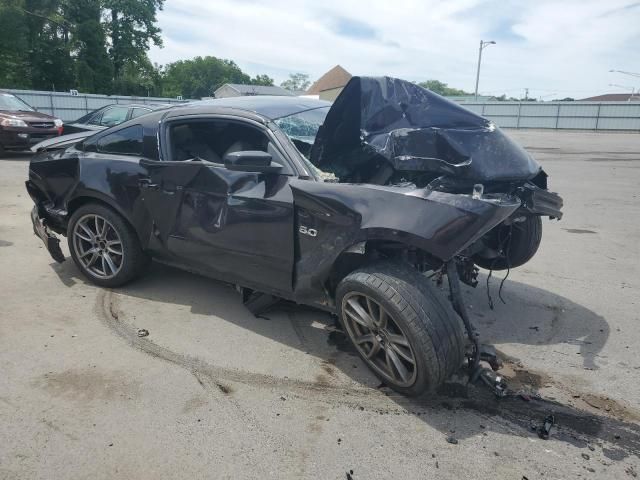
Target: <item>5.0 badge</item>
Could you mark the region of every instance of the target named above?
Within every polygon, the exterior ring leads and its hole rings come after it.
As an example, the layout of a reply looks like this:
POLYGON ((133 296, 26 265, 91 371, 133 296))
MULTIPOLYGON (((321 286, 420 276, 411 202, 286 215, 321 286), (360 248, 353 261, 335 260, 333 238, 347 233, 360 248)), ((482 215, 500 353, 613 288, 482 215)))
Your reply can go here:
POLYGON ((306 227, 301 225, 299 228, 299 232, 302 234, 307 235, 312 237, 316 237, 318 233, 319 232, 315 229, 306 227))

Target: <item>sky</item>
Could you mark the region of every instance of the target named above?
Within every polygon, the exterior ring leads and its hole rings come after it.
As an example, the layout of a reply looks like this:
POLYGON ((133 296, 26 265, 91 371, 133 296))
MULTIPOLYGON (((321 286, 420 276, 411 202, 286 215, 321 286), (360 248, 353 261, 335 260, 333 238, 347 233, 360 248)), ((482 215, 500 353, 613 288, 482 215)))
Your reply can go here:
POLYGON ((295 1, 273 0, 266 2, 254 0, 166 0, 164 10, 157 15, 164 42, 163 48, 153 47, 149 53, 151 60, 160 64, 207 55, 234 60, 248 75, 269 74, 278 84, 294 72, 307 73, 313 81, 338 63, 354 75, 387 75, 414 81, 436 79, 467 91, 474 90, 480 40, 497 42, 483 49, 479 94, 523 97, 526 87, 532 97, 546 99, 570 97, 579 98, 608 92, 623 93, 632 87, 640 88, 640 78, 608 71, 613 69, 640 73, 640 1, 610 0, 425 0, 415 1, 393 0, 299 0, 295 1))

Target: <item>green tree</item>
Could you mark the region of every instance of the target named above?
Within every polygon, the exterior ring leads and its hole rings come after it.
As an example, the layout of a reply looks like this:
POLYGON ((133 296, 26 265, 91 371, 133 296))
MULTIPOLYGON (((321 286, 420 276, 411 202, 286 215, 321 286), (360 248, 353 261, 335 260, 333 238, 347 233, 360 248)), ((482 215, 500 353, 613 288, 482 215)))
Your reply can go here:
POLYGON ((445 96, 450 96, 471 95, 463 90, 450 87, 445 83, 437 80, 428 80, 420 83, 418 85, 440 95, 445 96))
POLYGON ((106 48, 106 34, 101 19, 101 6, 99 0, 68 0, 66 19, 75 25, 73 40, 73 46, 76 62, 76 88, 83 92, 92 93, 111 93, 113 84, 113 66, 106 48))
POLYGON ((160 93, 160 71, 149 62, 147 51, 151 43, 161 45, 160 31, 156 24, 156 12, 163 7, 163 0, 0 0, 0 85, 5 87, 65 90, 77 88, 84 92, 145 94, 152 91, 160 93))
POLYGON ((0 4, 0 87, 11 88, 29 88, 31 84, 29 75, 28 52, 28 27, 23 9, 24 2, 16 0, 2 0, 0 4))
POLYGON ((309 75, 302 73, 293 73, 289 74, 289 78, 281 83, 280 86, 288 90, 293 91, 300 91, 307 90, 311 83, 309 79, 309 75))
POLYGON ((214 91, 225 83, 235 83, 248 84, 252 81, 249 76, 242 71, 235 62, 210 56, 202 57, 198 56, 192 59, 176 61, 165 66, 163 73, 163 95, 171 97, 181 95, 185 98, 199 98, 207 96, 212 96, 214 91))
POLYGON ((37 89, 46 89, 65 90, 72 87, 75 82, 73 60, 71 56, 71 46, 70 42, 72 25, 64 18, 63 9, 64 4, 62 0, 25 0, 17 5, 24 15, 28 31, 27 37, 28 47, 26 58, 28 65, 28 75, 30 87, 37 89))
POLYGON ((270 86, 274 86, 274 79, 265 74, 260 75, 260 73, 250 80, 250 83, 253 85, 270 86))
POLYGON ((125 72, 125 67, 128 67, 128 72, 134 66, 144 66, 144 62, 148 61, 147 52, 151 43, 158 46, 162 45, 159 28, 156 24, 156 12, 162 9, 164 0, 103 0, 103 6, 106 11, 107 22, 106 28, 110 41, 109 53, 113 64, 114 79, 118 80, 125 72))

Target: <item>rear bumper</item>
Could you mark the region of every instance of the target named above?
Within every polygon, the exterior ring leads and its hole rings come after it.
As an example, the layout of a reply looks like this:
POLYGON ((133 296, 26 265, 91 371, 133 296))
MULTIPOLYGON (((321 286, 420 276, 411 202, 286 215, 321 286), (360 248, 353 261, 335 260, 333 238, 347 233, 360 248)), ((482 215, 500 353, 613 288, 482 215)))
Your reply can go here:
POLYGON ((51 256, 56 262, 61 263, 65 261, 65 257, 60 247, 60 241, 57 237, 47 226, 43 218, 40 215, 36 204, 31 211, 31 218, 34 234, 41 239, 51 256))

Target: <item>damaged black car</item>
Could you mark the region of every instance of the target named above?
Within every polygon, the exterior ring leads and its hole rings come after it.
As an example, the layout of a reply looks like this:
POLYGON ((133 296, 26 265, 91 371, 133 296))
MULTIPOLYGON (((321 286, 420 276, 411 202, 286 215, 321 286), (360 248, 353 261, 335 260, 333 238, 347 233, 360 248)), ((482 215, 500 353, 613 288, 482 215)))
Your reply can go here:
POLYGON ((479 365, 485 360, 495 369, 499 365, 491 351, 481 345, 465 309, 459 282, 476 284, 477 266, 495 270, 514 268, 527 262, 536 252, 541 241, 543 217, 561 219, 562 199, 547 189, 547 176, 537 161, 489 121, 415 84, 392 78, 353 77, 333 105, 319 100, 291 97, 240 97, 192 103, 153 112, 86 138, 62 150, 44 151, 32 159, 26 188, 35 203, 31 216, 34 229, 56 261, 65 261, 56 233, 66 236, 71 256, 80 270, 96 285, 116 288, 138 277, 152 259, 237 285, 247 306, 256 313, 281 298, 334 313, 363 360, 384 383, 403 394, 416 395, 435 388, 464 366, 472 378, 488 379, 499 392, 498 380, 479 365), (449 299, 445 298, 425 273, 448 281, 449 299))

